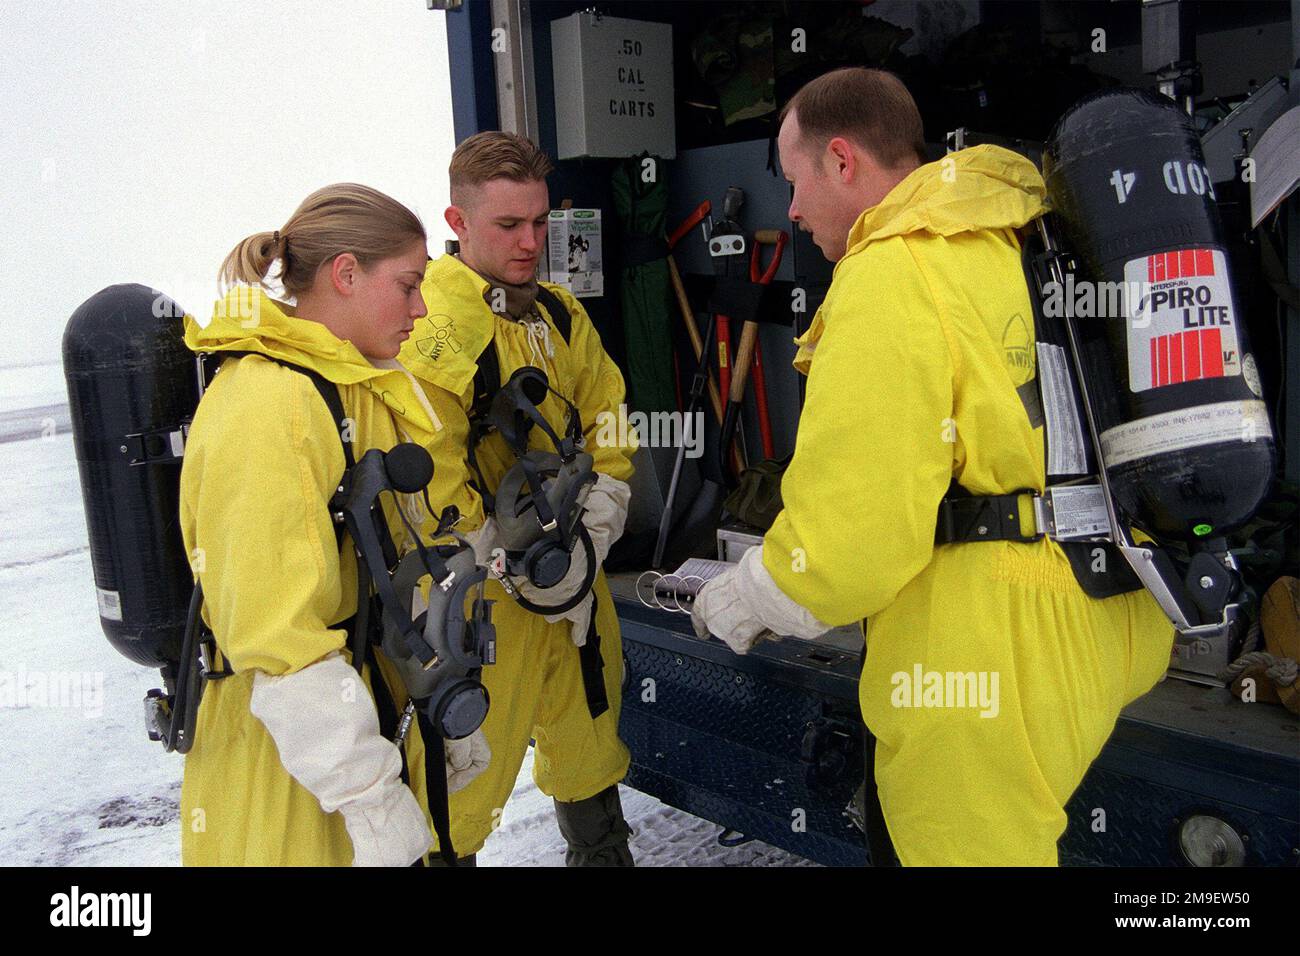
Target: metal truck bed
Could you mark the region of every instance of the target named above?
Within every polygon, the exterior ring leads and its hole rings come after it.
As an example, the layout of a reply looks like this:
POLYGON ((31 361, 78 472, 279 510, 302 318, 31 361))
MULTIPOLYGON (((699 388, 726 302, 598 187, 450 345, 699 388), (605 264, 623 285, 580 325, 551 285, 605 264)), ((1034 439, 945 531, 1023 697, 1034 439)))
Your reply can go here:
MULTIPOLYGON (((634 596, 635 575, 612 575, 611 583, 621 620, 626 669, 621 732, 633 754, 627 784, 736 832, 828 865, 862 865, 870 862, 863 838, 847 809, 861 776, 860 714, 857 701, 858 648, 843 639, 826 645, 790 639, 758 645, 748 656, 737 656, 718 641, 697 641, 685 616, 645 607, 634 596)), ((1069 823, 1060 845, 1063 865, 1182 865, 1176 838, 1178 824, 1191 813, 1211 814, 1230 824, 1244 838, 1248 865, 1294 865, 1300 858, 1300 721, 1280 706, 1237 702, 1228 692, 1167 679, 1123 712, 1115 731, 1068 806, 1069 823)))

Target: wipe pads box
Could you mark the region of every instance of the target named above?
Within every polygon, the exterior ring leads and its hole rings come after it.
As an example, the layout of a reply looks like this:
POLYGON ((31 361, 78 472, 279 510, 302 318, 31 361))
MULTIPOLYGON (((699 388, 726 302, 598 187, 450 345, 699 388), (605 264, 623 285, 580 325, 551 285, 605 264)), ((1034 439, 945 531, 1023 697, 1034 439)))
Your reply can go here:
POLYGON ((603 296, 603 282, 601 240, 601 210, 591 209, 562 209, 550 211, 548 225, 549 281, 564 287, 577 298, 603 296))

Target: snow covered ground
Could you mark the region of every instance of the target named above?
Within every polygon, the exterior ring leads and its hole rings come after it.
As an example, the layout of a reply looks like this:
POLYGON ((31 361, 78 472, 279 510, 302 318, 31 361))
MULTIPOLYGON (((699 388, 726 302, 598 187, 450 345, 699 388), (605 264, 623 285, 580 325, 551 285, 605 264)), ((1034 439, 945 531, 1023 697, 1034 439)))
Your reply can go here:
MULTIPOLYGON (((158 679, 157 672, 135 665, 112 649, 99 626, 79 481, 69 433, 39 428, 22 433, 41 437, 0 440, 0 710, 0 865, 177 865, 179 861, 178 802, 183 760, 145 738, 141 700, 158 679)), ((787 866, 812 864, 758 841, 730 849, 717 845, 718 826, 623 787, 623 807, 635 834, 631 845, 639 865, 787 866)), ((500 825, 479 856, 480 866, 562 866, 565 846, 555 825, 552 804, 532 783, 530 750, 500 825)), ((25 411, 66 402, 59 365, 0 368, 0 416, 21 424, 25 411)))
POLYGON ((0 367, 0 411, 16 411, 54 404, 67 404, 67 393, 60 361, 46 363, 0 367))

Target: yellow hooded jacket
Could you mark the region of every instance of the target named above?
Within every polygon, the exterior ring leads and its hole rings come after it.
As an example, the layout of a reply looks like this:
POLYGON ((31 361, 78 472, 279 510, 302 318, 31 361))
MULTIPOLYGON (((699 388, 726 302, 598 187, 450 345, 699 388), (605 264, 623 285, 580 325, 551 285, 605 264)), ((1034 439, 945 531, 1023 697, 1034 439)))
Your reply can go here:
POLYGON ((1168 664, 1173 632, 1145 591, 1099 601, 1085 597, 1055 541, 934 544, 937 509, 952 480, 978 496, 1045 488, 1043 429, 1032 427, 1016 390, 1034 377, 1034 325, 1016 230, 1043 212, 1044 184, 1031 162, 998 147, 978 146, 916 169, 856 221, 826 299, 799 345, 795 365, 809 376, 795 452, 782 484, 784 509, 764 539, 763 564, 785 594, 829 625, 866 622, 867 656, 859 692, 864 719, 878 739, 876 772, 886 820, 901 860, 909 864, 1052 864, 1066 820, 1065 804, 1113 728, 1120 707, 1149 690, 1168 664))
MULTIPOLYGON (((181 477, 180 520, 186 549, 205 592, 204 618, 235 675, 208 683, 200 708, 194 744, 186 759, 181 799, 182 857, 184 865, 348 865, 354 853, 340 813, 324 814, 316 798, 283 768, 273 739, 248 709, 255 670, 278 676, 297 671, 338 650, 348 659, 346 630, 331 626, 353 615, 357 601, 357 562, 350 546, 340 555, 327 505, 345 465, 339 430, 309 377, 261 356, 271 356, 313 369, 337 385, 351 427, 355 457, 408 440, 424 445, 435 457, 435 474, 428 491, 435 507, 452 502, 472 511, 478 503, 463 491, 457 453, 448 463, 440 433, 449 409, 435 410, 409 374, 392 362, 379 368, 319 323, 294 317, 288 308, 257 289, 233 288, 205 328, 187 317, 186 342, 196 352, 250 351, 257 354, 226 360, 201 401, 188 437, 181 477)), ((426 811, 423 744, 414 725, 405 745, 412 789, 426 811)), ((390 498, 384 495, 385 514, 399 551, 411 546, 390 498)), ((399 709, 407 696, 392 666, 380 656, 380 668, 399 709)), ((417 523, 424 518, 423 500, 404 495, 402 506, 417 523)))
MULTIPOLYGON (((512 790, 530 738, 536 740, 534 776, 540 790, 562 801, 576 801, 595 795, 624 777, 631 757, 617 735, 623 660, 617 617, 602 570, 594 584, 605 690, 610 709, 593 721, 588 710, 577 650, 572 643, 568 620, 552 624, 520 607, 492 580, 487 595, 496 601, 497 660, 482 673, 492 701, 483 729, 493 754, 488 770, 451 798, 453 844, 460 855, 476 852, 497 823, 512 790)), ((522 323, 492 310, 484 297, 490 283, 451 254, 429 262, 422 289, 429 314, 418 320, 399 357, 423 385, 431 400, 453 396, 463 414, 447 419, 449 439, 465 453, 477 360, 486 348, 496 348, 503 384, 519 368, 529 364, 546 372, 550 385, 578 408, 595 470, 625 482, 631 477, 635 435, 615 425, 625 395, 622 374, 603 349, 600 338, 579 302, 560 286, 546 286, 562 300, 572 319, 567 343, 549 315, 540 322, 522 323)), ((498 436, 483 441, 477 459, 491 488, 496 486, 515 459, 498 436)), ((550 393, 539 408, 556 433, 562 435, 568 409, 550 393)), ((530 448, 555 451, 540 429, 530 431, 530 448)), ((476 528, 482 513, 462 523, 463 531, 476 528)))

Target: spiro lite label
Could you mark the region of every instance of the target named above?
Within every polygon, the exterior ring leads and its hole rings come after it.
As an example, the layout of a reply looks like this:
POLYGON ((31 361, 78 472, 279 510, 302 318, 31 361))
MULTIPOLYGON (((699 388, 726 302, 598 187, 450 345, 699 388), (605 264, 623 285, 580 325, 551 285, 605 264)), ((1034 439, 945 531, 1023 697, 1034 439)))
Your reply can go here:
POLYGON ((1225 256, 1220 250, 1194 248, 1165 252, 1130 260, 1125 267, 1126 288, 1144 290, 1129 310, 1127 336, 1130 391, 1137 392, 1185 382, 1240 374, 1241 361, 1225 256))
POLYGON ((1270 439, 1272 434, 1266 407, 1261 400, 1223 402, 1176 410, 1127 422, 1103 432, 1100 437, 1103 455, 1108 467, 1114 467, 1136 460, 1164 453, 1224 442, 1252 442, 1270 439))

